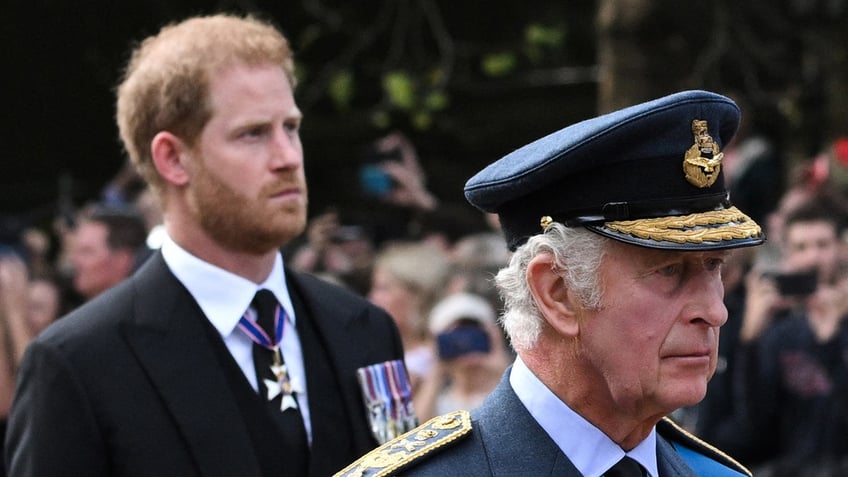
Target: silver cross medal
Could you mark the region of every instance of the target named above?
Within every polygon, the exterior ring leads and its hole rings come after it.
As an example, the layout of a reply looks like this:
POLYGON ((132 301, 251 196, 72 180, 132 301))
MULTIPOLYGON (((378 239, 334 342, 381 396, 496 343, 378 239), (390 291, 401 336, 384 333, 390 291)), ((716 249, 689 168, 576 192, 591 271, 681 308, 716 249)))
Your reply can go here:
POLYGON ((267 399, 270 401, 274 399, 282 393, 281 408, 281 412, 290 408, 297 409, 298 407, 288 375, 287 369, 280 356, 281 351, 278 347, 274 347, 274 362, 270 367, 277 380, 263 379, 267 390, 267 399))

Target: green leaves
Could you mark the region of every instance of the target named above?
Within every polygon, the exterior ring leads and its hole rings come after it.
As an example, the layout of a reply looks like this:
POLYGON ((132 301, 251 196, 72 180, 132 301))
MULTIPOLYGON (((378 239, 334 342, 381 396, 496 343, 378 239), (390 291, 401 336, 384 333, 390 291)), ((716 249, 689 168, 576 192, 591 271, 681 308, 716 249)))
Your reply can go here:
POLYGON ((481 67, 484 74, 491 77, 499 77, 507 75, 515 70, 518 62, 516 53, 510 52, 502 52, 500 53, 494 53, 485 55, 481 62, 481 67))
POLYGON ((564 46, 565 31, 564 27, 551 26, 547 26, 537 23, 531 23, 525 28, 524 43, 524 53, 529 58, 532 63, 537 63, 544 59, 546 52, 554 52, 560 49, 564 46))
POLYGON ((336 73, 330 80, 328 87, 328 95, 339 110, 345 111, 350 107, 355 91, 354 75, 348 70, 344 70, 336 73))
POLYGON ((530 23, 525 27, 522 44, 516 48, 494 52, 483 55, 480 64, 481 69, 484 75, 494 78, 503 77, 526 68, 527 62, 533 65, 537 65, 549 57, 557 53, 565 47, 566 30, 561 26, 550 26, 539 23, 530 23))
POLYGON ((450 99, 442 80, 444 75, 436 69, 424 74, 416 75, 406 70, 392 70, 384 74, 381 81, 384 99, 372 116, 372 121, 376 127, 387 127, 391 122, 391 116, 394 112, 407 116, 414 128, 421 130, 429 129, 433 122, 433 114, 444 110, 450 105, 450 99))
POLYGON ((404 111, 410 111, 415 104, 415 87, 413 79, 407 72, 395 70, 385 74, 382 79, 382 83, 384 91, 391 106, 404 111))

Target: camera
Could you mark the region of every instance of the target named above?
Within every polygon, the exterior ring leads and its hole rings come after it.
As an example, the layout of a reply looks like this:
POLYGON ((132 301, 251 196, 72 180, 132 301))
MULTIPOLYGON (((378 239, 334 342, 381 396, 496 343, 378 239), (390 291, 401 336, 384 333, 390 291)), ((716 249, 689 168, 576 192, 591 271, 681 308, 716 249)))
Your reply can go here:
POLYGON ((366 193, 370 195, 380 197, 385 195, 392 191, 397 185, 393 177, 384 170, 381 165, 386 162, 403 160, 399 147, 383 151, 378 149, 376 146, 370 146, 364 154, 364 162, 359 169, 359 181, 361 189, 366 193))
POLYGON ((813 269, 799 272, 777 273, 768 275, 776 282, 779 293, 783 296, 790 296, 799 297, 808 296, 814 293, 817 289, 818 277, 818 271, 813 269))
POLYGON ((439 358, 447 360, 455 358, 472 353, 487 353, 492 349, 489 337, 484 328, 474 324, 464 324, 448 331, 438 334, 436 338, 437 342, 439 358))
POLYGON ((359 171, 359 179, 362 190, 368 194, 379 197, 388 194, 396 185, 392 177, 378 165, 374 164, 366 164, 361 167, 359 171))

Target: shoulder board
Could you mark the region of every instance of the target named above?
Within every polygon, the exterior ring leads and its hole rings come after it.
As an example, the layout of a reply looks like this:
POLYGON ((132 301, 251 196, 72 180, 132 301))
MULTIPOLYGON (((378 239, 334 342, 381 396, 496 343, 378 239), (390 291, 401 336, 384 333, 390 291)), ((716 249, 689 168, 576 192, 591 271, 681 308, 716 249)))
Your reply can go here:
POLYGON ((704 469, 708 467, 713 471, 706 473, 698 472, 699 475, 740 475, 752 477, 752 473, 746 468, 727 454, 685 430, 666 416, 657 425, 658 432, 664 437, 672 441, 677 451, 695 470, 704 469), (717 469, 720 466, 726 467, 729 472, 719 473, 717 469))
POLYGON ((438 449, 455 442, 470 433, 472 429, 469 411, 459 410, 433 418, 422 425, 394 439, 371 451, 338 473, 333 477, 380 477, 387 476, 438 449))

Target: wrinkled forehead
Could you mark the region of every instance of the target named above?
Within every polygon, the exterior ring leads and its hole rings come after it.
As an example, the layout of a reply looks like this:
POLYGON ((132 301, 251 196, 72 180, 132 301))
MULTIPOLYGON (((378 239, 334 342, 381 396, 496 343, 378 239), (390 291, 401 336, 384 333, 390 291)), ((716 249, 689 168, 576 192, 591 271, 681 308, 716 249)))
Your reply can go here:
POLYGON ((605 259, 613 263, 630 263, 642 267, 649 267, 673 262, 694 261, 701 261, 715 258, 725 260, 737 249, 691 250, 658 249, 639 246, 623 242, 610 240, 605 251, 605 259))

